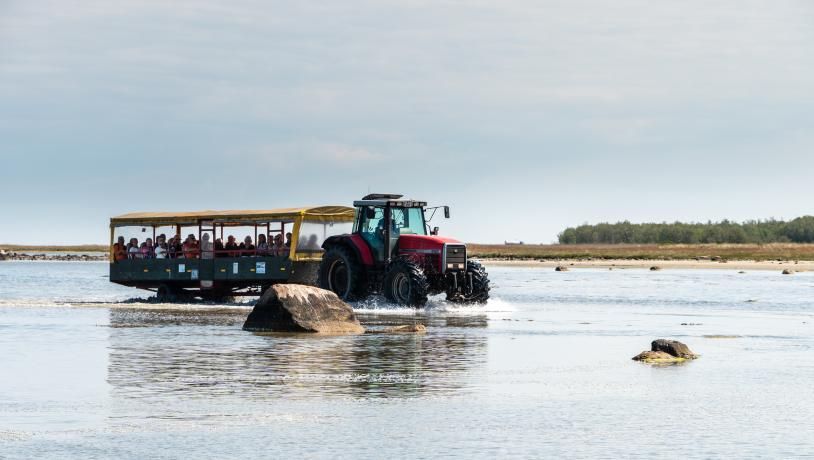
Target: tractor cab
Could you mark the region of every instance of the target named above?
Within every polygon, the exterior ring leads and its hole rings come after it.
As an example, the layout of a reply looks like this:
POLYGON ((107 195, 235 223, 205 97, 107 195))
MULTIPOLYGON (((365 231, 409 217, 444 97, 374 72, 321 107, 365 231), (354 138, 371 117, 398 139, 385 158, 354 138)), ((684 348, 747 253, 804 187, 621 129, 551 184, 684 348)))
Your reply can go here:
POLYGON ((353 203, 356 210, 352 234, 331 236, 322 245, 325 252, 319 267, 319 286, 332 291, 344 300, 361 300, 373 293, 382 293, 388 300, 401 304, 420 306, 426 304, 428 295, 446 293, 449 301, 465 303, 482 303, 488 299, 489 285, 487 273, 479 262, 467 258, 466 244, 451 238, 438 236, 438 228, 429 229, 427 222, 438 209, 444 208, 444 217, 449 218, 449 208, 445 206, 427 208, 427 202, 403 199, 402 195, 386 194, 370 194, 353 203), (433 211, 428 220, 424 214, 433 211))
POLYGON ((422 201, 402 200, 402 195, 382 194, 372 194, 365 196, 362 200, 354 201, 354 206, 357 210, 354 226, 354 234, 358 234, 370 247, 374 259, 378 262, 390 260, 395 252, 399 237, 403 235, 419 235, 426 236, 428 232, 424 214, 424 209, 428 203, 422 201))

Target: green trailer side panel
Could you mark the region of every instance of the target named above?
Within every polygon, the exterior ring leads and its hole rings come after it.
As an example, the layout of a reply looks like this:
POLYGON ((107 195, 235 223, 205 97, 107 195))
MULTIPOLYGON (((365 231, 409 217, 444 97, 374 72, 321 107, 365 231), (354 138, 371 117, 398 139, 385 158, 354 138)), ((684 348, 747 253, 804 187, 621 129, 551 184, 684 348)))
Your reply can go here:
POLYGON ((214 280, 232 280, 249 281, 256 280, 260 281, 269 280, 286 280, 290 277, 292 263, 288 258, 280 257, 238 257, 234 258, 218 258, 214 259, 214 280))
POLYGON ((199 259, 136 259, 119 261, 110 265, 110 281, 127 283, 152 284, 156 285, 170 281, 175 282, 196 283, 201 280, 255 282, 259 284, 269 281, 284 281, 288 279, 291 272, 292 262, 285 257, 236 257, 234 258, 199 259))

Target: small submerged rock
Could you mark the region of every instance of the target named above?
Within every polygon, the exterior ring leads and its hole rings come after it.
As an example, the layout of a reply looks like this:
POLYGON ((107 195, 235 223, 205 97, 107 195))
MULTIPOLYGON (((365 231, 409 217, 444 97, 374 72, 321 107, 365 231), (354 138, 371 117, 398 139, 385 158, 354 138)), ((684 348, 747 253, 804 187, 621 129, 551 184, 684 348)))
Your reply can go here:
POLYGON ((659 351, 644 351, 631 359, 645 362, 652 363, 660 363, 677 362, 684 361, 684 359, 675 357, 665 352, 659 351))
POLYGON ((663 351, 673 356, 688 359, 696 359, 698 356, 692 352, 686 344, 675 340, 658 339, 651 342, 651 351, 663 351))
POLYGON ((427 329, 425 325, 421 324, 415 324, 411 325, 407 325, 395 326, 377 330, 367 330, 366 333, 373 334, 405 333, 416 333, 421 334, 426 333, 427 329))
POLYGON ((791 275, 795 273, 795 271, 791 269, 784 269, 782 272, 783 275, 791 275))
POLYGON ((569 268, 565 266, 557 266, 555 269, 555 271, 560 272, 565 272, 569 271, 569 268))
POLYGON ((691 351, 688 346, 679 341, 663 339, 656 339, 651 344, 651 350, 642 352, 631 359, 648 363, 677 363, 700 357, 691 351))
POLYGON ((660 271, 663 269, 659 266, 651 266, 649 270, 652 271, 660 271))

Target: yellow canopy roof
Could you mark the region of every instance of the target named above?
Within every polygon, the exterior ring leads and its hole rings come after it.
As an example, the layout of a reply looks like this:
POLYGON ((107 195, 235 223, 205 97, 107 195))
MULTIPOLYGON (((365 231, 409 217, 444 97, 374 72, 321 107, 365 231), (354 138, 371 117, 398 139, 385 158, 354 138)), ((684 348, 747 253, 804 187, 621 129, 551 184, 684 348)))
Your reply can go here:
POLYGON ((187 212, 158 212, 154 213, 144 212, 129 213, 110 218, 111 227, 134 225, 143 225, 147 226, 158 225, 196 224, 200 221, 211 221, 219 223, 257 223, 275 221, 292 221, 300 217, 306 220, 326 222, 352 222, 354 217, 354 208, 343 206, 323 206, 319 207, 286 208, 267 210, 237 210, 215 211, 210 210, 187 212))

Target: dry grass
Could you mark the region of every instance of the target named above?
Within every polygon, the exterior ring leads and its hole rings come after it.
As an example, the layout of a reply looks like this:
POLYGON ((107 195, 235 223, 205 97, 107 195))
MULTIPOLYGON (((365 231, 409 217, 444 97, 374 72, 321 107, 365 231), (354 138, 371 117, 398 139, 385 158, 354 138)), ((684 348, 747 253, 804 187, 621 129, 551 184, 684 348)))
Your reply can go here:
POLYGON ((588 245, 500 245, 468 244, 470 254, 481 258, 554 260, 559 259, 594 259, 687 260, 707 257, 712 258, 719 257, 726 260, 752 260, 756 261, 773 260, 814 260, 814 244, 799 244, 776 243, 762 245, 748 244, 650 245, 606 245, 602 244, 588 245))
POLYGON ((0 249, 11 252, 43 253, 44 252, 64 252, 68 253, 85 252, 108 252, 108 245, 95 245, 91 244, 85 245, 72 245, 68 246, 52 245, 24 245, 0 244, 0 249))

